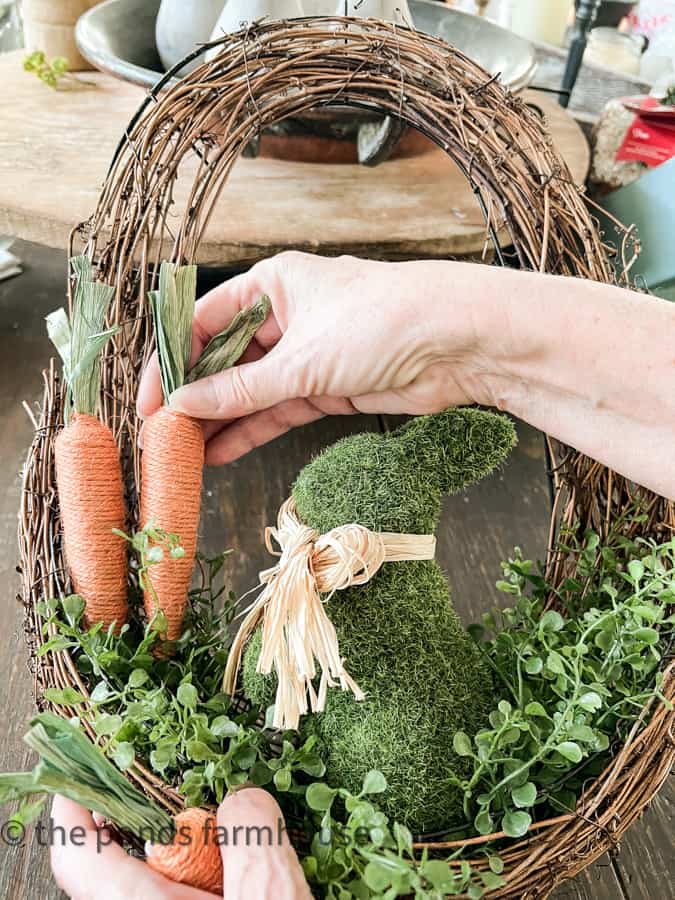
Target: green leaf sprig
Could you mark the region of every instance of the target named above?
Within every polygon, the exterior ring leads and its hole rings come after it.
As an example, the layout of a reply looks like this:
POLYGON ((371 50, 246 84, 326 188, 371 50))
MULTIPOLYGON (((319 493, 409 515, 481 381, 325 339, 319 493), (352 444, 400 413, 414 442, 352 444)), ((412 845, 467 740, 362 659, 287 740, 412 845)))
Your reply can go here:
POLYGON ((428 900, 463 894, 477 900, 486 892, 500 887, 505 883, 501 875, 503 864, 497 854, 485 854, 486 865, 477 870, 465 860, 459 860, 461 849, 445 858, 430 858, 426 850, 419 859, 415 854, 412 834, 404 825, 390 821, 377 805, 376 796, 387 789, 386 778, 378 771, 371 771, 365 774, 360 794, 355 795, 343 788, 333 788, 317 781, 306 788, 305 802, 312 814, 316 829, 311 842, 310 851, 303 860, 303 869, 310 883, 318 886, 322 896, 339 900, 410 897, 428 900))
POLYGON ((26 72, 34 73, 41 82, 50 87, 56 89, 63 78, 67 76, 69 66, 68 61, 65 57, 56 57, 48 61, 44 52, 40 50, 36 50, 26 56, 23 63, 23 67, 26 72))
POLYGON ((581 779, 575 777, 584 763, 605 759, 611 743, 633 722, 650 696, 659 695, 661 652, 659 645, 672 631, 673 619, 667 612, 675 600, 675 541, 659 547, 647 545, 632 548, 642 556, 629 560, 624 571, 614 548, 602 548, 600 565, 596 559, 600 545, 598 536, 590 531, 578 551, 580 578, 566 580, 558 594, 562 612, 544 607, 552 589, 519 554, 504 565, 505 580, 499 583, 501 590, 514 598, 514 607, 484 617, 483 628, 473 629, 506 695, 489 715, 490 726, 481 730, 473 740, 461 732, 454 735, 454 751, 471 762, 473 770, 469 777, 451 776, 451 782, 464 790, 465 810, 480 835, 502 830, 510 837, 522 837, 532 823, 533 807, 543 805, 556 812, 573 812, 581 779), (485 628, 495 636, 486 639, 485 628))

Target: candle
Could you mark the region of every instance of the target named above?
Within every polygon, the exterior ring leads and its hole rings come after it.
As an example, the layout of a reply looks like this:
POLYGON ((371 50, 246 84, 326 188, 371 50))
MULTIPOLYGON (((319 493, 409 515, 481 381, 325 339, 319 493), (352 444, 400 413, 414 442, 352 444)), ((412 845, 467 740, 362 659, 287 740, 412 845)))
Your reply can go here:
POLYGON ((530 40, 561 46, 563 42, 567 26, 570 20, 573 3, 570 0, 513 0, 511 15, 511 29, 518 34, 530 40))

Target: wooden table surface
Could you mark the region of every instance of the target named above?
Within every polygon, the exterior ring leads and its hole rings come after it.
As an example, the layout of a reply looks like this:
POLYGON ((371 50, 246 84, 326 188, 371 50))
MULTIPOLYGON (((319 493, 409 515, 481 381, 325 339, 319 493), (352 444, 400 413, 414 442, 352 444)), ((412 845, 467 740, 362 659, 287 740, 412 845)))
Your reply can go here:
MULTIPOLYGON (((5 722, 0 743, 0 771, 26 770, 33 762, 21 739, 33 710, 32 685, 22 633, 22 613, 15 599, 19 587, 17 575, 16 516, 19 500, 19 474, 33 431, 20 402, 34 403, 41 395, 40 371, 52 353, 44 330, 44 316, 63 301, 65 260, 62 253, 19 243, 16 250, 26 263, 25 275, 0 284, 0 515, 0 581, 4 611, 0 636, 0 704, 5 722)), ((457 608, 466 622, 474 621, 497 597, 493 584, 500 575, 499 564, 517 543, 531 559, 543 555, 549 515, 541 435, 527 427, 520 427, 520 444, 501 474, 447 501, 439 534, 439 560, 452 581, 457 608)), ((269 563, 261 541, 263 526, 272 522, 294 476, 313 454, 342 435, 359 430, 391 427, 391 420, 370 417, 331 418, 291 433, 231 466, 207 472, 201 548, 214 553, 223 548, 223 541, 235 551, 228 559, 228 578, 238 594, 253 584, 258 571, 269 563)), ((557 900, 665 900, 673 897, 672 824, 672 783, 665 788, 640 823, 632 829, 613 858, 606 856, 555 893, 557 900)), ((23 847, 0 847, 0 897, 10 900, 55 900, 62 897, 51 881, 46 850, 36 845, 29 830, 23 847)))
MULTIPOLYGON (((442 151, 435 149, 420 156, 390 161, 374 169, 352 165, 296 163, 270 159, 238 160, 200 246, 198 261, 231 267, 250 263, 287 247, 390 258, 479 254, 485 246, 485 229, 477 202, 461 173, 442 151)), ((0 234, 10 234, 51 247, 64 248, 71 228, 91 215, 113 153, 131 117, 143 99, 144 90, 99 73, 83 75, 96 86, 86 89, 52 91, 21 69, 21 51, 0 56, 0 234)), ((589 146, 577 122, 557 104, 555 96, 528 91, 527 98, 547 115, 553 137, 577 182, 584 182, 589 168, 589 146)), ((179 209, 192 182, 193 166, 185 162, 175 194, 179 209)))

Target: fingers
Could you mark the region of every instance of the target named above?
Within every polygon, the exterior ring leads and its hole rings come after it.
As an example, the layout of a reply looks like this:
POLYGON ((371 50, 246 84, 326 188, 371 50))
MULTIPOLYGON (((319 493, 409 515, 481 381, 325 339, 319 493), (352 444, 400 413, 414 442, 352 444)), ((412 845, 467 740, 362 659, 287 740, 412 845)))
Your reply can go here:
POLYGON ((213 895, 174 884, 153 871, 142 862, 129 856, 113 839, 109 831, 97 828, 92 815, 84 809, 66 798, 55 795, 52 808, 52 818, 47 835, 49 840, 52 871, 59 887, 73 900, 132 900, 136 898, 162 898, 166 900, 213 900, 213 895))
MULTIPOLYGON (((245 273, 225 282, 209 292, 196 303, 192 334, 192 347, 190 367, 192 367, 211 338, 228 326, 238 311, 255 303, 263 293, 270 293, 277 297, 280 304, 284 294, 276 279, 271 264, 262 263, 245 273)), ((144 420, 154 413, 164 402, 157 353, 153 354, 142 376, 137 397, 137 413, 144 420)), ((279 341, 282 333, 274 309, 258 330, 254 344, 243 356, 245 362, 261 356, 279 341)))
POLYGON ((90 887, 94 884, 103 889, 98 896, 107 900, 116 900, 122 896, 118 889, 120 884, 127 881, 126 867, 128 857, 121 847, 113 841, 108 831, 97 829, 90 813, 69 800, 56 795, 52 808, 53 833, 50 837, 50 853, 52 870, 57 884, 70 897, 79 900, 92 896, 90 887), (100 876, 107 871, 111 877, 106 888, 100 876))
POLYGON ((226 328, 238 312, 259 300, 262 294, 270 295, 273 305, 271 313, 258 332, 258 339, 263 347, 268 348, 277 343, 282 333, 277 316, 281 317, 280 308, 283 298, 283 291, 274 273, 271 261, 257 265, 247 272, 230 279, 207 293, 197 302, 195 310, 193 340, 201 345, 200 352, 211 337, 226 328))
POLYGON ((156 352, 154 352, 142 375, 137 397, 137 413, 141 419, 147 418, 155 412, 163 403, 163 395, 158 361, 156 352))
POLYGON ((316 421, 323 417, 324 413, 307 400, 301 399, 283 402, 268 410, 247 416, 219 430, 208 442, 206 448, 206 464, 213 466, 226 464, 240 458, 251 450, 268 442, 284 434, 293 428, 316 421))
POLYGON ((223 372, 200 380, 175 391, 170 398, 170 407, 194 418, 224 420, 240 418, 273 406, 298 396, 293 383, 292 373, 286 365, 283 356, 275 350, 256 362, 241 364, 223 372))
POLYGON ((218 810, 218 825, 228 837, 227 844, 221 843, 224 874, 224 900, 249 900, 254 897, 264 900, 311 900, 311 894, 296 854, 288 838, 281 810, 272 796, 260 788, 246 788, 226 798, 218 810))

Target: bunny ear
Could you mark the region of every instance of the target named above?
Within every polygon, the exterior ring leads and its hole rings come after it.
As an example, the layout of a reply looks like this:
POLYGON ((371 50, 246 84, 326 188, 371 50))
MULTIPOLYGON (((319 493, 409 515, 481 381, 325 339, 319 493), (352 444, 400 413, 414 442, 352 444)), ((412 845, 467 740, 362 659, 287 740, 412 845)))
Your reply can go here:
POLYGON ((442 413, 412 420, 399 431, 399 438, 406 446, 418 465, 427 472, 436 475, 442 493, 454 493, 466 486, 475 483, 493 471, 508 455, 517 442, 514 425, 509 418, 489 412, 470 408, 448 410, 442 413))

